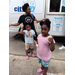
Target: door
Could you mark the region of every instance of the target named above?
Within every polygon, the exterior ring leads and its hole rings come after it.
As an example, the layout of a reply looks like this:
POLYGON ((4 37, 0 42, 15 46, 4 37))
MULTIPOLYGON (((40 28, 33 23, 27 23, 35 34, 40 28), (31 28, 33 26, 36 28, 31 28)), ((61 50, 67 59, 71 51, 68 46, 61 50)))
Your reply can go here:
POLYGON ((65 36, 65 0, 46 0, 46 17, 50 19, 51 22, 51 26, 50 31, 49 33, 54 36, 65 36))

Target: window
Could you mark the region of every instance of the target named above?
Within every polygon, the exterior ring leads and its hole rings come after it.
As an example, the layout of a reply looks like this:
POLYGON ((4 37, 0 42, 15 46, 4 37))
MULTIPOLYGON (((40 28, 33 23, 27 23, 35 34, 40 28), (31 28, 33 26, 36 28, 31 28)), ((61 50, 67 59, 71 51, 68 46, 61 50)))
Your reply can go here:
POLYGON ((49 5, 48 6, 48 14, 64 14, 65 10, 65 0, 48 0, 49 5))
POLYGON ((60 10, 60 1, 62 0, 50 0, 50 11, 48 12, 59 12, 60 10))
POLYGON ((65 0, 62 0, 62 7, 61 12, 65 12, 65 0))

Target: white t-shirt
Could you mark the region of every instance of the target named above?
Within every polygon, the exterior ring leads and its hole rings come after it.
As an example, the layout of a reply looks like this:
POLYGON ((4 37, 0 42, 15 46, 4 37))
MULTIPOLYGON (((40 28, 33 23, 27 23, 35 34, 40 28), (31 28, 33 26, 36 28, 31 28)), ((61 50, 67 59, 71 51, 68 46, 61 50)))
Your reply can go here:
POLYGON ((34 36, 33 35, 35 34, 34 30, 31 29, 30 31, 24 30, 22 31, 26 33, 24 34, 25 36, 25 43, 33 43, 34 41, 34 36))

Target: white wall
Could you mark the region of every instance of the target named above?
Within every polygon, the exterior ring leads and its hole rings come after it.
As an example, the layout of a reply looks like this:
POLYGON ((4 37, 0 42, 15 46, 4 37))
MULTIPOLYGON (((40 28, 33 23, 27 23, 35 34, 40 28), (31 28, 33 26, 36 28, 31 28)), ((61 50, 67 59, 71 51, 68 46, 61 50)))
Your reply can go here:
MULTIPOLYGON (((15 12, 13 11, 13 7, 15 7, 15 5, 16 5, 17 8, 17 4, 13 4, 11 3, 11 1, 13 1, 13 3, 16 2, 16 0, 10 0, 10 4, 9 4, 9 22, 10 24, 17 23, 19 18, 21 15, 24 14, 24 12, 15 12), (14 5, 12 6, 12 5, 14 5), (12 5, 11 4, 12 4, 12 5), (11 12, 12 11, 12 12, 11 12)), ((39 3, 37 5, 40 5, 40 6, 37 11, 38 11, 38 13, 37 12, 30 12, 33 13, 36 18, 36 19, 40 20, 40 19, 43 19, 44 18, 44 2, 45 0, 41 0, 43 4, 39 4, 39 3), (42 7, 41 11, 39 11, 40 7, 42 7), (41 6, 42 5, 42 6, 41 6)), ((20 26, 11 26, 11 27, 9 27, 9 32, 17 32, 20 26)), ((40 32, 40 26, 39 23, 36 24, 38 25, 39 31, 40 32)), ((21 2, 21 0, 18 0, 18 3, 19 1, 21 2)), ((35 0, 36 2, 37 0, 35 0)), ((38 0, 39 2, 40 0, 38 0)), ((21 4, 20 5, 21 6, 21 4)), ((23 0, 22 0, 23 1, 23 0)), ((32 0, 31 0, 32 1, 32 0)), ((19 5, 18 6, 19 6, 19 5)), ((38 7, 38 6, 37 6, 38 7)))

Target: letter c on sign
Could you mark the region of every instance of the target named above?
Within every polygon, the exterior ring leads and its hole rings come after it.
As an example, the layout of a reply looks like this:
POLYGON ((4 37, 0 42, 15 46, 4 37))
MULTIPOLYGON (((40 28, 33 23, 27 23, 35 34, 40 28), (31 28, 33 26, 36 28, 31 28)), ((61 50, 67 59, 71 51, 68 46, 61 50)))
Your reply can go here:
POLYGON ((15 6, 14 11, 17 11, 17 7, 16 8, 15 6))

